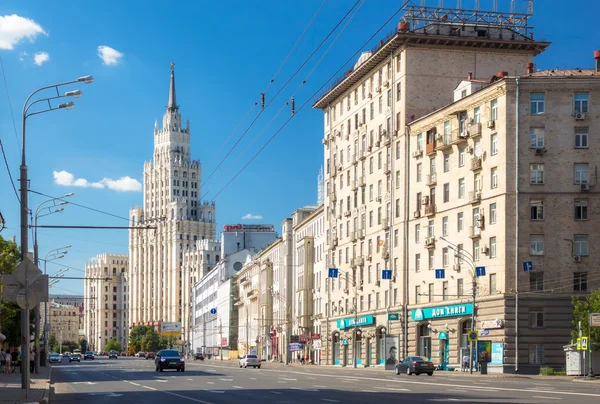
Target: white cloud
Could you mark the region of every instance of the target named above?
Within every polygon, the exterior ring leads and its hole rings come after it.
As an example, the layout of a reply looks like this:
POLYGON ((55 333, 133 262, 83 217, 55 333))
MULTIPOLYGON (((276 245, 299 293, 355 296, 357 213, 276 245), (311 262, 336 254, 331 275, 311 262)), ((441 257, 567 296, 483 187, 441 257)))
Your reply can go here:
POLYGON ((28 53, 24 51, 22 52, 20 52, 19 57, 19 61, 23 62, 26 56, 28 56, 28 53))
POLYGON ((120 61, 124 54, 112 48, 107 46, 102 45, 97 47, 98 55, 103 61, 103 65, 117 65, 120 61))
POLYGON ((247 214, 240 219, 244 220, 258 220, 264 218, 260 215, 254 215, 249 213, 247 214))
POLYGON ((120 192, 137 191, 142 191, 142 184, 137 180, 127 176, 122 177, 116 180, 108 178, 103 178, 102 180, 95 182, 91 182, 83 178, 77 178, 76 180, 74 175, 64 170, 59 172, 55 171, 53 172, 54 180, 57 185, 94 188, 101 189, 106 188, 120 192))
POLYGON ((34 54, 34 63, 39 66, 46 62, 50 59, 49 54, 46 52, 38 52, 34 54))
POLYGON ((38 34, 48 35, 39 24, 30 19, 13 14, 11 15, 0 16, 0 49, 11 50, 20 42, 24 39, 28 39, 32 43, 38 34))

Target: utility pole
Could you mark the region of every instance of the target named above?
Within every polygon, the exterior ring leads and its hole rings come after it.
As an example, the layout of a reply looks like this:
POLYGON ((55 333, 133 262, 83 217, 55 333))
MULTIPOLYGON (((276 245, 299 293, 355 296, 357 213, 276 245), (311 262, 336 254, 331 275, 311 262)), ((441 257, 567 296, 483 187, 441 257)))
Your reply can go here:
POLYGON ((220 358, 222 362, 223 360, 223 355, 222 351, 223 347, 222 340, 223 342, 222 335, 222 322, 223 321, 219 320, 220 324, 219 326, 220 338, 220 347, 221 345, 220 354, 220 358))
POLYGON ((249 352, 249 322, 248 307, 245 305, 244 305, 246 313, 246 354, 250 353, 249 352))
MULTIPOLYGON (((476 329, 475 322, 476 301, 477 283, 477 278, 474 273, 474 276, 472 277, 473 281, 473 289, 472 294, 473 304, 471 320, 472 324, 471 326, 474 331, 476 329)), ((476 342, 472 341, 474 342, 471 342, 470 357, 470 374, 474 373, 473 372, 473 353, 476 342)))

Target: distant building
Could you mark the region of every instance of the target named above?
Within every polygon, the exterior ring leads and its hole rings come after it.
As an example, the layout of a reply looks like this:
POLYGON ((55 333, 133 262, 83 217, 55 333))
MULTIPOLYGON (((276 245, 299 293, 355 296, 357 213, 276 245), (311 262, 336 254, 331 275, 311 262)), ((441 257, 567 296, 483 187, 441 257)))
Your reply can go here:
MULTIPOLYGON (((71 305, 49 302, 47 306, 48 308, 47 318, 50 331, 48 334, 50 338, 53 334, 58 342, 63 343, 68 341, 78 343, 80 339, 79 333, 83 320, 79 308, 71 305)), ((44 309, 45 305, 40 305, 40 310, 41 318, 44 319, 45 314, 44 309)))

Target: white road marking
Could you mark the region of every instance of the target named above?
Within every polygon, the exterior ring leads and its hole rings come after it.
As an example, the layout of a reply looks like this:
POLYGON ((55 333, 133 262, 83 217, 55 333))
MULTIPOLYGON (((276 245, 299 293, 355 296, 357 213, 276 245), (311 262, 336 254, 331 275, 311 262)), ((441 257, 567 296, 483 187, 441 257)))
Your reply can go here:
POLYGON ((225 391, 209 390, 204 390, 210 393, 222 394, 226 392, 225 391))
POLYGON ((208 381, 207 384, 214 384, 214 382, 212 382, 208 381))
POLYGON ((314 385, 315 388, 327 388, 327 386, 321 385, 314 385))
POLYGON ((278 383, 284 383, 284 384, 288 382, 284 381, 278 381, 278 383))
POLYGON ((317 392, 320 390, 315 389, 311 389, 296 387, 290 387, 290 389, 294 390, 298 390, 310 392, 317 392))
POLYGON ((252 380, 256 380, 256 378, 249 377, 251 378, 248 379, 252 380))
POLYGON ((154 381, 159 382, 167 383, 169 381, 162 379, 157 379, 154 381))
POLYGON ((139 384, 134 382, 130 382, 129 380, 128 384, 129 383, 136 386, 142 386, 139 384))
POLYGON ((281 394, 283 393, 276 391, 271 391, 271 393, 280 395, 281 394))
POLYGON ((374 388, 382 390, 399 391, 411 391, 408 389, 399 388, 387 387, 376 387, 374 388))
POLYGON ((280 377, 280 379, 288 381, 297 381, 297 379, 295 378, 286 378, 280 377))
POLYGON ((239 386, 233 386, 231 387, 240 389, 243 387, 239 386))
POLYGON ((360 390, 363 392, 371 393, 375 393, 375 391, 371 390, 360 390))
POLYGON ((561 400, 562 398, 555 397, 541 396, 532 396, 532 398, 548 399, 557 400, 561 400))
POLYGON ((140 386, 147 389, 156 391, 158 389, 154 388, 147 386, 140 386))
POLYGON ((233 381, 233 379, 230 379, 220 378, 220 380, 225 381, 233 381))
POLYGON ((193 381, 194 380, 190 378, 186 379, 189 381, 193 381))
POLYGON ((340 402, 339 400, 327 399, 324 398, 320 400, 328 402, 334 402, 338 403, 340 402))

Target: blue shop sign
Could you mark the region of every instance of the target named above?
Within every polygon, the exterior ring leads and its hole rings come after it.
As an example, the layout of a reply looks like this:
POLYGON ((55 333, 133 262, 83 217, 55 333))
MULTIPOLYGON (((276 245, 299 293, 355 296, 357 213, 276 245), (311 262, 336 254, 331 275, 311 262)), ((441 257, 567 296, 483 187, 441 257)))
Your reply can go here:
POLYGON ((439 318, 469 315, 473 313, 473 304, 461 304, 457 305, 442 306, 436 307, 411 310, 411 314, 412 320, 416 321, 420 321, 426 319, 439 318))
POLYGON ((375 323, 375 317, 370 315, 368 316, 362 316, 358 317, 358 323, 355 318, 349 318, 337 320, 337 329, 344 329, 359 326, 371 325, 375 323))

